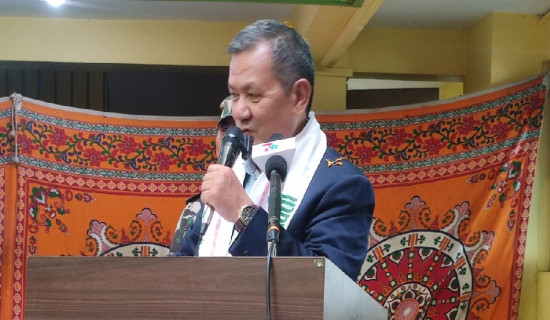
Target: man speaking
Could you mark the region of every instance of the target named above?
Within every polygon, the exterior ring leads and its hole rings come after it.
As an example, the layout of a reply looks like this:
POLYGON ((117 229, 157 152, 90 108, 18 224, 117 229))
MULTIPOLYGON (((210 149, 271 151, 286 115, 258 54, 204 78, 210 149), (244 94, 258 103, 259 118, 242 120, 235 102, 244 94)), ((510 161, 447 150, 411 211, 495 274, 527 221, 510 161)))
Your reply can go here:
MULTIPOLYGON (((241 30, 229 44, 228 51, 232 56, 229 72, 228 86, 232 99, 232 114, 236 125, 245 135, 253 136, 255 145, 266 143, 276 132, 286 138, 295 137, 295 150, 281 190, 284 212, 280 221, 281 225, 277 250, 277 256, 323 256, 329 259, 352 279, 356 280, 368 249, 368 239, 375 203, 372 185, 360 170, 342 157, 337 151, 327 147, 326 137, 311 110, 314 80, 314 69, 312 56, 308 43, 297 31, 282 22, 271 20, 260 20, 241 30)), ((268 225, 268 209, 269 181, 264 173, 247 164, 242 158, 238 158, 232 168, 218 164, 209 165, 201 186, 201 200, 212 208, 213 214, 206 232, 202 236, 200 223, 196 222, 185 235, 179 255, 193 255, 198 250, 199 256, 267 256, 266 236, 268 225)))

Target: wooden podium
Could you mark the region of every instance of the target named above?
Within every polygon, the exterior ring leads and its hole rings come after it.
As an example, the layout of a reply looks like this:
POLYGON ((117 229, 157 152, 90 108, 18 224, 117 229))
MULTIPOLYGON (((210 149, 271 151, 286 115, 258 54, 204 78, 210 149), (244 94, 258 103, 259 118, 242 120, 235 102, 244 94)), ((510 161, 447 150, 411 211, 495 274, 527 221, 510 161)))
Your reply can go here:
MULTIPOLYGON (((203 319, 266 319, 266 257, 260 257, 106 257, 30 257, 28 261, 26 287, 25 319, 203 319)), ((317 257, 277 257, 272 260, 271 289, 271 311, 273 319, 387 319, 387 311, 354 282, 350 279, 328 259, 317 257)))

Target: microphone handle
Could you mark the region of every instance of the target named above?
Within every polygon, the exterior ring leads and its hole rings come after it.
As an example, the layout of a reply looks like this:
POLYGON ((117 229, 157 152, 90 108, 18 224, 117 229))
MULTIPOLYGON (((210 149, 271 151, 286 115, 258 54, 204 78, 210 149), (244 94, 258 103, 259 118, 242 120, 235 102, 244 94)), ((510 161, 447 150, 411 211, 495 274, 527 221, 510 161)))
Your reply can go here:
POLYGON ((282 181, 280 173, 276 170, 272 170, 270 174, 270 193, 268 207, 268 223, 267 242, 269 243, 273 242, 278 243, 279 239, 280 227, 281 199, 281 185, 282 181))

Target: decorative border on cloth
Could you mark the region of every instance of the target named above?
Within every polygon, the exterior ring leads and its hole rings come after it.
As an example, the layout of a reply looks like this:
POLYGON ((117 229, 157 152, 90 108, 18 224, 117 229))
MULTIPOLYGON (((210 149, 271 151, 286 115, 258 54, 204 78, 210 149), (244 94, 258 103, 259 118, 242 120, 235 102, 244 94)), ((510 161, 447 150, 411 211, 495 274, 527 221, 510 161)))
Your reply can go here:
MULTIPOLYGON (((14 213, 7 211, 6 203, 8 189, 6 178, 8 166, 13 166, 15 142, 11 134, 12 128, 12 103, 10 97, 0 98, 0 280, 4 277, 9 277, 12 275, 6 275, 1 272, 6 269, 4 265, 11 263, 11 259, 3 259, 5 252, 8 257, 11 245, 8 245, 8 248, 5 247, 6 243, 11 243, 12 239, 6 239, 6 217, 14 213)), ((8 302, 11 297, 3 297, 1 292, 6 291, 2 286, 2 282, 9 287, 9 281, 0 281, 0 301, 6 301, 5 306, 10 307, 8 302)))
POLYGON ((14 140, 11 135, 12 127, 11 113, 11 109, 0 110, 0 164, 10 163, 13 162, 13 154, 15 150, 14 140))
POLYGON ((24 194, 25 185, 24 168, 20 167, 17 167, 17 179, 18 183, 17 188, 17 216, 15 232, 15 237, 13 267, 13 320, 19 320, 22 318, 24 307, 24 299, 25 277, 27 266, 27 257, 25 245, 26 233, 24 219, 26 219, 26 215, 24 202, 21 198, 24 194))
MULTIPOLYGON (((114 177, 141 178, 144 172, 165 173, 172 174, 179 171, 188 175, 182 178, 199 179, 206 166, 214 161, 215 125, 209 121, 201 121, 198 117, 186 122, 171 123, 167 120, 144 120, 135 125, 128 119, 123 123, 104 123, 110 120, 89 115, 90 121, 95 120, 102 123, 93 123, 77 120, 72 120, 46 114, 55 111, 55 106, 40 102, 33 102, 23 99, 22 107, 17 113, 17 129, 18 151, 25 163, 44 168, 63 171, 69 170, 79 174, 89 174, 114 177), (184 127, 163 127, 167 123, 184 127), (136 177, 135 172, 143 173, 136 177), (25 108, 39 109, 34 111, 25 108)), ((65 111, 79 115, 78 109, 65 111)))
POLYGON ((376 164, 360 166, 359 168, 370 176, 381 172, 404 171, 436 166, 442 163, 446 163, 468 159, 471 159, 478 156, 482 156, 490 154, 497 150, 503 149, 503 148, 515 146, 522 141, 535 138, 539 139, 541 134, 539 130, 527 132, 518 137, 512 138, 495 144, 456 154, 415 161, 411 161, 388 164, 384 164, 374 165, 376 164))
MULTIPOLYGON (((185 136, 196 137, 215 136, 217 133, 217 129, 213 126, 195 129, 185 128, 167 128, 145 127, 104 124, 98 124, 80 121, 71 120, 42 114, 32 111, 23 108, 19 113, 21 116, 37 122, 42 122, 67 129, 74 129, 84 131, 100 132, 110 134, 136 135, 153 136, 185 136)), ((73 112, 79 112, 79 109, 75 108, 73 112)))
POLYGON ((166 136, 157 137, 114 134, 106 134, 100 131, 82 131, 73 128, 67 129, 46 123, 32 121, 18 116, 18 133, 19 153, 23 156, 81 168, 90 168, 152 172, 175 172, 180 170, 190 172, 204 171, 206 164, 214 162, 214 137, 166 136))
POLYGON ((414 170, 409 169, 406 174, 397 170, 394 172, 389 171, 381 173, 370 173, 368 177, 372 184, 377 188, 390 188, 396 185, 413 184, 420 182, 426 182, 432 180, 439 180, 450 174, 457 174, 457 171, 464 175, 470 174, 477 171, 482 170, 485 166, 501 162, 505 159, 516 156, 520 154, 534 151, 536 154, 539 144, 538 139, 535 141, 523 141, 519 144, 508 146, 496 154, 497 155, 488 153, 476 158, 474 157, 464 159, 467 161, 442 161, 438 164, 414 170))
POLYGON ((102 177, 88 176, 76 177, 67 173, 56 172, 52 172, 45 170, 26 168, 21 165, 18 169, 18 173, 28 178, 34 178, 42 181, 53 182, 70 186, 75 186, 93 189, 110 191, 115 190, 120 191, 133 192, 137 194, 144 193, 169 194, 173 194, 177 193, 183 197, 187 197, 193 195, 199 191, 201 181, 196 182, 183 180, 177 181, 149 181, 144 182, 126 181, 123 179, 108 179, 102 177))
POLYGON ((159 180, 164 181, 202 181, 203 173, 176 173, 172 172, 168 173, 156 172, 142 172, 113 170, 97 168, 99 169, 87 167, 79 167, 57 163, 56 162, 46 161, 25 156, 19 155, 19 163, 39 168, 66 173, 70 173, 80 175, 99 177, 103 178, 120 179, 145 180, 151 180, 155 181, 159 180))
MULTIPOLYGON (((4 110, 0 110, 0 118, 11 118, 12 113, 11 109, 2 109, 4 110)), ((3 101, 6 102, 10 100, 8 100, 3 101)))
MULTIPOLYGON (((5 226, 6 204, 6 192, 7 194, 6 185, 6 170, 5 166, 0 166, 0 280, 1 280, 2 270, 2 261, 1 257, 3 256, 5 239, 5 226)), ((0 283, 0 302, 2 298, 2 280, 0 283)))
POLYGON ((517 319, 519 308, 522 279, 523 274, 524 258, 526 247, 527 232, 531 199, 534 183, 537 156, 538 152, 538 141, 535 146, 529 151, 525 158, 527 159, 525 168, 526 172, 523 200, 520 204, 521 212, 519 215, 519 221, 515 236, 517 240, 514 246, 514 265, 515 267, 511 274, 510 288, 513 288, 510 302, 512 310, 511 319, 517 319))

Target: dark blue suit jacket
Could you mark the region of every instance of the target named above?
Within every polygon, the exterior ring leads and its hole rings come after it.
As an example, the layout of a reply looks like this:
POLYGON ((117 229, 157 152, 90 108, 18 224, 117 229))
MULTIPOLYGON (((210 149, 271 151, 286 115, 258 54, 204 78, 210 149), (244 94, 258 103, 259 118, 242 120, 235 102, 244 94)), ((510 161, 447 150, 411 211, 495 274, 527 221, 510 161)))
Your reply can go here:
MULTIPOLYGON (((375 202, 374 193, 371 183, 358 168, 346 160, 341 161, 341 165, 334 164, 329 167, 327 160, 334 161, 341 156, 337 151, 328 148, 316 171, 301 203, 297 209, 287 229, 282 228, 277 249, 277 256, 325 256, 330 260, 351 278, 356 281, 367 252, 369 232, 372 221, 375 202)), ((234 256, 267 256, 266 236, 268 223, 268 213, 261 207, 247 226, 239 235, 231 246, 229 252, 234 256)), ((195 223, 191 229, 185 234, 179 255, 193 255, 199 239, 199 223, 195 223)), ((195 221, 201 221, 199 216, 195 221)))

